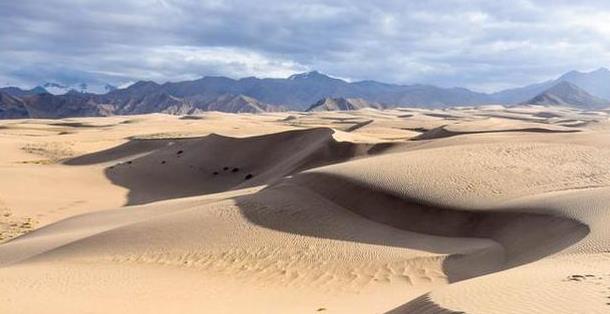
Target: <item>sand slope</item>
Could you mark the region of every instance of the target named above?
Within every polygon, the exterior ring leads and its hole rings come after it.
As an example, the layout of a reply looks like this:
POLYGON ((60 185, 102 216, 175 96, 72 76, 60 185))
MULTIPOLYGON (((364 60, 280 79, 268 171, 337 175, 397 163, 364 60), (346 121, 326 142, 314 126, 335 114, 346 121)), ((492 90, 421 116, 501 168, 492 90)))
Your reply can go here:
POLYGON ((383 111, 367 110, 344 113, 241 115, 212 114, 184 119, 161 115, 72 120, 58 126, 58 121, 13 121, 1 130, 0 145, 12 153, 2 156, 1 174, 16 173, 17 183, 2 178, 1 202, 12 213, 1 222, 7 227, 22 219, 6 237, 30 232, 0 245, 0 313, 148 313, 153 312, 178 313, 457 313, 607 313, 610 294, 610 239, 607 210, 610 205, 610 136, 606 114, 539 107, 506 108, 489 106, 438 111, 407 109, 383 111), (86 201, 54 215, 38 216, 49 210, 43 206, 24 209, 30 203, 51 201, 47 206, 75 200, 86 201), (33 181, 40 174, 51 177, 55 184, 33 181), (19 227, 29 219, 37 219, 26 228, 19 227))

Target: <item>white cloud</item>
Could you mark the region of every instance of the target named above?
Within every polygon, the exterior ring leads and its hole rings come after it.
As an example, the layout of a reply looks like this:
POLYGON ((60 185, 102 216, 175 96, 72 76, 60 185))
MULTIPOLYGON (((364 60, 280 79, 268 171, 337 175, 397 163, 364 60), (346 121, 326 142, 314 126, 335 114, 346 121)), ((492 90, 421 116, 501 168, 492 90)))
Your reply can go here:
POLYGON ((280 77, 286 77, 296 72, 307 70, 308 68, 293 61, 268 57, 260 53, 241 48, 223 47, 203 47, 181 46, 162 46, 151 49, 144 57, 145 62, 149 64, 152 68, 163 69, 169 69, 175 67, 177 64, 186 69, 200 69, 193 73, 184 73, 183 76, 197 77, 202 76, 201 69, 216 67, 222 68, 225 75, 233 77, 255 76, 280 77))

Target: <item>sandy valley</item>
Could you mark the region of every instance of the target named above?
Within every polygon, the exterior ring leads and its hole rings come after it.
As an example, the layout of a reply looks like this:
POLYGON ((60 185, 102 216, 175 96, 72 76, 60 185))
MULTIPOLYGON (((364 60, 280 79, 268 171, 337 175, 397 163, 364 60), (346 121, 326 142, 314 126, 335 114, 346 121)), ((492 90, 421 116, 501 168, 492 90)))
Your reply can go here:
POLYGON ((186 117, 160 114, 50 120, 0 120, 0 313, 517 313, 610 313, 610 124, 607 111, 582 111, 558 107, 524 106, 483 106, 435 110, 405 108, 341 112, 238 114, 208 113, 186 117))

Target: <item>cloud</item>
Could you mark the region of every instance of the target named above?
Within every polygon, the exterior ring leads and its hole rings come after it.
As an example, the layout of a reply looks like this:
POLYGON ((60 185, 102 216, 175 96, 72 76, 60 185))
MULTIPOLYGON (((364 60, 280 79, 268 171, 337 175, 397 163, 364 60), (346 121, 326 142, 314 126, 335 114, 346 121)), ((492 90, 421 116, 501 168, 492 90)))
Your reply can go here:
POLYGON ((610 5, 605 1, 536 1, 518 0, 509 2, 474 0, 386 1, 374 3, 362 0, 291 1, 171 0, 125 0, 118 2, 95 0, 52 0, 46 1, 23 0, 0 2, 0 61, 0 84, 10 83, 32 85, 45 81, 108 83, 119 85, 144 78, 159 81, 190 79, 206 75, 284 77, 296 72, 316 69, 329 74, 354 80, 369 79, 398 83, 429 83, 444 86, 463 86, 486 91, 546 80, 573 69, 588 70, 607 65, 610 55, 610 5))

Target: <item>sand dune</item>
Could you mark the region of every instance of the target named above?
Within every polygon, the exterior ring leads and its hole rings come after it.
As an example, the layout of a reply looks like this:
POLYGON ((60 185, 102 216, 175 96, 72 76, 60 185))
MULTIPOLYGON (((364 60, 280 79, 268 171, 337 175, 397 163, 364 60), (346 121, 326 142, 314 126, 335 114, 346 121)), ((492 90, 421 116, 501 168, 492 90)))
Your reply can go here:
POLYGON ((493 133, 514 132, 545 133, 569 133, 580 132, 580 129, 575 128, 574 124, 567 126, 542 123, 508 121, 501 119, 491 118, 483 121, 462 121, 455 123, 434 128, 423 133, 413 138, 413 140, 434 139, 449 137, 467 134, 478 134, 493 133))
POLYGON ((121 161, 106 168, 106 176, 116 185, 127 187, 130 191, 128 204, 139 204, 158 200, 220 192, 241 187, 248 187, 269 184, 278 179, 305 169, 346 160, 357 156, 380 151, 381 147, 374 144, 354 144, 350 142, 338 142, 332 137, 333 131, 327 128, 289 131, 256 137, 242 138, 234 138, 213 134, 201 138, 179 139, 159 139, 133 140, 118 147, 68 160, 64 163, 71 165, 94 164, 121 161))
POLYGON ((607 210, 610 203, 610 136, 607 117, 558 108, 488 106, 442 110, 405 109, 384 111, 366 110, 343 113, 279 113, 259 115, 208 114, 189 119, 159 115, 54 121, 18 120, 0 123, 0 148, 7 152, 0 159, 0 208, 11 214, 0 221, 5 242, 0 245, 0 313, 151 313, 314 313, 607 313, 610 287, 610 239, 607 210), (564 121, 578 121, 580 126, 571 126, 564 121))

